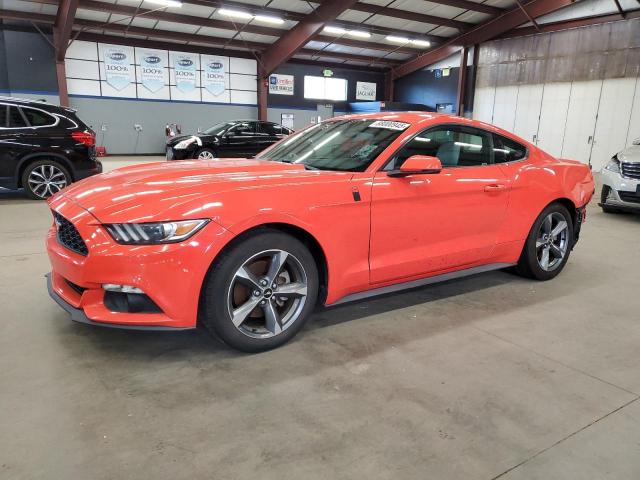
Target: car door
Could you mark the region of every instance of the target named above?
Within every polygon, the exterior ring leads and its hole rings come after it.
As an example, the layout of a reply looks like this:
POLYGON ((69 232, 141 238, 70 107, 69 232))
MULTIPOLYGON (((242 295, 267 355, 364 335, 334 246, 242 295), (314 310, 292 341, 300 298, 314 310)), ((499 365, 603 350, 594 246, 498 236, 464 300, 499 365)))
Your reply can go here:
POLYGON ((499 229, 505 218, 509 195, 507 178, 498 165, 493 164, 492 139, 488 132, 459 125, 442 125, 425 130, 411 139, 391 159, 384 169, 376 173, 372 188, 370 258, 370 278, 372 283, 390 282, 406 278, 423 276, 482 263, 491 258, 499 229), (416 174, 403 177, 389 177, 386 172, 398 168, 411 155, 427 155, 439 157, 443 170, 437 174, 416 174))
POLYGON ((259 143, 259 149, 256 154, 265 149, 283 137, 281 128, 277 125, 273 123, 269 122, 258 122, 257 136, 259 143))
POLYGON ((255 155, 259 150, 255 150, 256 138, 256 122, 241 122, 230 128, 225 134, 223 140, 223 147, 220 156, 231 157, 250 157, 255 155))
POLYGON ((0 104, 0 186, 4 185, 12 187, 15 185, 18 163, 21 157, 31 149, 27 137, 29 128, 26 119, 18 107, 14 105, 0 104))

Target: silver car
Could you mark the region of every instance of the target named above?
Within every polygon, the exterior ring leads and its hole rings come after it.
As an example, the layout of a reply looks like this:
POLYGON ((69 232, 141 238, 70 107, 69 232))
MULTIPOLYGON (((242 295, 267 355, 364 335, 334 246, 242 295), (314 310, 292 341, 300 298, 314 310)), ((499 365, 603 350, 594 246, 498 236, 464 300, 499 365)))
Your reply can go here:
POLYGON ((613 156, 609 162, 602 168, 601 173, 602 188, 600 205, 605 213, 614 213, 620 211, 635 211, 640 212, 640 137, 633 142, 631 146, 613 156))

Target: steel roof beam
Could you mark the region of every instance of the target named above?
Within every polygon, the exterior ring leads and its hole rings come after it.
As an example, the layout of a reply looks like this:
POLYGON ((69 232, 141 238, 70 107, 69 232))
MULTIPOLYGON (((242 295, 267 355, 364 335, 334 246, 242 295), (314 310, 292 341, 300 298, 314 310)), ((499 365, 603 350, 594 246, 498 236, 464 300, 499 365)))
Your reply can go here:
MULTIPOLYGON (((484 23, 463 34, 456 37, 446 43, 402 64, 393 70, 394 79, 407 75, 448 57, 460 51, 463 47, 481 43, 496 37, 528 21, 527 15, 518 7, 484 23)), ((572 4, 574 0, 533 0, 523 4, 531 18, 536 18, 555 11, 572 4)))
POLYGON ((264 77, 270 74, 280 65, 285 62, 301 49, 310 40, 322 30, 325 25, 335 19, 342 13, 355 4, 357 0, 329 0, 321 5, 311 13, 307 15, 306 19, 301 21, 267 49, 261 56, 261 61, 260 76, 264 77))

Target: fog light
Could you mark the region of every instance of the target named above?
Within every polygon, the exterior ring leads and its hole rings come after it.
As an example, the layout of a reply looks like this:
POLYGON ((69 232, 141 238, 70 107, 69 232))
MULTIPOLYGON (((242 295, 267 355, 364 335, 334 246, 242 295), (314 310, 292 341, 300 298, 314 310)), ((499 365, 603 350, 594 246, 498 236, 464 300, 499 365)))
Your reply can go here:
POLYGON ((109 284, 102 284, 102 288, 107 291, 126 293, 144 294, 144 292, 139 288, 127 285, 109 284))

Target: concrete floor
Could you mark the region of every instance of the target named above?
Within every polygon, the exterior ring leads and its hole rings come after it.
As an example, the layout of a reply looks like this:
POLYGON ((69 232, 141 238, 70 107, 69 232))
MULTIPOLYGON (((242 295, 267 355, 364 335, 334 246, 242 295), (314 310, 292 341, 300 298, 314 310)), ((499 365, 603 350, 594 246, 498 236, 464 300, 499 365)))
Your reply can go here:
MULTIPOLYGON (((0 309, 3 327, 0 343, 0 478, 13 479, 332 479, 639 479, 640 471, 640 215, 605 215, 593 204, 582 237, 565 270, 555 281, 539 283, 496 272, 318 312, 297 338, 284 348, 251 357, 227 349, 202 332, 146 333, 109 330, 75 324, 47 295, 43 276, 49 268, 42 240, 51 220, 46 204, 26 200, 19 193, 0 193, 0 309)), ((110 159, 107 168, 126 163, 110 159)))

